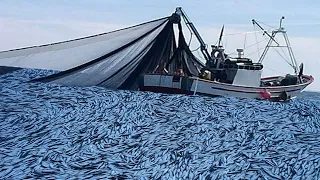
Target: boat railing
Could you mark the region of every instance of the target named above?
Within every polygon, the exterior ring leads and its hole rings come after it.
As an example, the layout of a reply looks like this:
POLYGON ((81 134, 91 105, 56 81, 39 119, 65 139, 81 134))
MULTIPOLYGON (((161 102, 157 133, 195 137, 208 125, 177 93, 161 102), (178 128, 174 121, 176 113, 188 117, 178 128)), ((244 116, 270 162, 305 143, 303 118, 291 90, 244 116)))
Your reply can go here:
POLYGON ((263 65, 261 64, 244 65, 234 64, 220 64, 220 67, 218 68, 223 69, 239 69, 254 70, 259 70, 263 69, 263 65))

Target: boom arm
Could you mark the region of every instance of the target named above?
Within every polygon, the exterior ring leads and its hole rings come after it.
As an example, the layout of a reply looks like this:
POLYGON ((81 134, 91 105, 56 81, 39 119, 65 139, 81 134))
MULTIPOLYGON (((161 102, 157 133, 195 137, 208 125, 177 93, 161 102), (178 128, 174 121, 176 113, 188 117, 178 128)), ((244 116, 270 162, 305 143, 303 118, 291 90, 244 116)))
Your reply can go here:
POLYGON ((200 48, 203 55, 207 62, 208 61, 212 58, 208 52, 207 47, 205 43, 197 30, 186 14, 181 7, 177 7, 176 9, 176 13, 182 16, 187 25, 195 35, 198 40, 200 44, 200 48))

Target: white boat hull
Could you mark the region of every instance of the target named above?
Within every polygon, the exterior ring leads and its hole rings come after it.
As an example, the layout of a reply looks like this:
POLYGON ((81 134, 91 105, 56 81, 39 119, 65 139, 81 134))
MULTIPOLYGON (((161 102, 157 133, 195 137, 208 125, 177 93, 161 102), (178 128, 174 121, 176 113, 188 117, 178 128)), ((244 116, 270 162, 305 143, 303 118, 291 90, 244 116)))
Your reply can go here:
MULTIPOLYGON (((177 76, 173 75, 159 74, 145 74, 140 85, 140 90, 169 93, 190 94, 188 95, 199 94, 215 96, 230 96, 243 98, 264 99, 262 93, 266 91, 271 94, 271 98, 276 99, 280 97, 285 91, 287 98, 285 99, 290 99, 297 96, 306 86, 313 82, 313 77, 304 75, 301 77, 304 79, 304 83, 299 84, 295 85, 285 86, 277 86, 255 87, 251 87, 245 86, 235 85, 202 79, 194 77, 177 76)), ((263 78, 266 79, 276 78, 275 76, 270 78, 263 78)))

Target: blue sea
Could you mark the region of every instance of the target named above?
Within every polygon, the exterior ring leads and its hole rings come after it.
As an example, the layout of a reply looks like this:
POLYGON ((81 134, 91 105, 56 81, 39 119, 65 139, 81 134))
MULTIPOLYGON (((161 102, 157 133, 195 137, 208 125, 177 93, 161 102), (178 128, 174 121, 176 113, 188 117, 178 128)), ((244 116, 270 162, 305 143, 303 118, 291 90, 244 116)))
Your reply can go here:
POLYGON ((99 87, 70 87, 47 83, 29 83, 28 80, 44 76, 54 72, 25 69, 0 76, 0 179, 160 179, 299 179, 320 179, 320 93, 305 92, 299 97, 284 103, 235 98, 176 95, 122 90, 111 90, 99 87))

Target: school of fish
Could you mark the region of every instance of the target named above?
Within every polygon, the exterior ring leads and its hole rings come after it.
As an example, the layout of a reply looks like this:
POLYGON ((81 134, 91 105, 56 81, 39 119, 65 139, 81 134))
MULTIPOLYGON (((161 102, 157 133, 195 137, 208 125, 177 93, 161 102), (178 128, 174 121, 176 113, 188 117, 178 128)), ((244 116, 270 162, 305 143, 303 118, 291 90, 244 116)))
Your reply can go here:
POLYGON ((25 179, 29 178, 58 179, 172 179, 320 179, 320 97, 318 93, 307 92, 295 99, 285 103, 222 97, 215 98, 200 96, 172 95, 157 93, 122 90, 112 90, 99 87, 70 87, 47 83, 27 82, 31 79, 53 73, 52 71, 24 69, 0 76, 0 179, 25 179))

